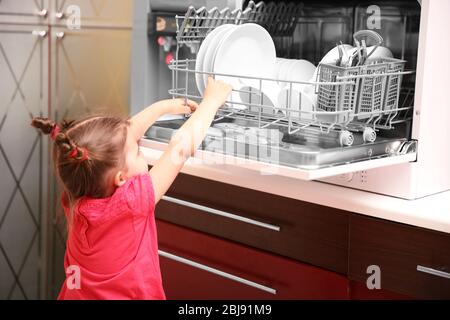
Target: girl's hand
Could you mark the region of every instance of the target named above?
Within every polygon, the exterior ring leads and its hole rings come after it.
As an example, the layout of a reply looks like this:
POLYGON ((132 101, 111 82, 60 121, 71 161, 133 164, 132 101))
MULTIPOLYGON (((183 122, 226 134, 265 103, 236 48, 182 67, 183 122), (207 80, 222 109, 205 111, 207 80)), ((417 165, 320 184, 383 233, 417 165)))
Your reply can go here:
POLYGON ((161 101, 164 103, 167 113, 172 114, 189 114, 193 112, 198 108, 198 104, 194 101, 190 100, 186 100, 183 98, 179 98, 175 99, 169 99, 161 101))
POLYGON ((217 81, 211 77, 208 77, 208 82, 204 94, 203 101, 209 104, 210 103, 214 105, 218 108, 224 104, 232 90, 232 87, 228 84, 224 82, 219 80, 217 81))

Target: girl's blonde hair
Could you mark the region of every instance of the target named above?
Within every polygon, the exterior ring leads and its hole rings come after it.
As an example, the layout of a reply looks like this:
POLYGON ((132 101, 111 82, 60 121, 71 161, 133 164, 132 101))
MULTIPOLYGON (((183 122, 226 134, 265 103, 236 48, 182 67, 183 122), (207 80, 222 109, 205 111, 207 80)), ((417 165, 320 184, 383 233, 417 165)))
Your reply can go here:
POLYGON ((50 119, 38 117, 33 119, 31 125, 39 129, 42 133, 51 135, 55 142, 53 150, 53 157, 57 173, 64 187, 65 194, 71 208, 82 197, 103 198, 112 194, 114 190, 114 169, 123 167, 125 163, 125 155, 124 151, 129 121, 118 117, 102 116, 92 116, 74 121, 63 121, 61 126, 50 119))

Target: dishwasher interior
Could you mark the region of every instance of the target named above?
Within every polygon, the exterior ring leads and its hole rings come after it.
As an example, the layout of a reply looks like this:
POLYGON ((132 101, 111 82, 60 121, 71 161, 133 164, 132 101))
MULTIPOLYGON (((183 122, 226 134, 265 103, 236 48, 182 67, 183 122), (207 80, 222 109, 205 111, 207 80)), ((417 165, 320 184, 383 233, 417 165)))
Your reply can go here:
MULTIPOLYGON (((421 5, 416 1, 398 1, 354 1, 246 2, 242 8, 231 10, 224 8, 189 8, 184 16, 177 16, 176 54, 169 66, 172 73, 172 81, 169 93, 172 97, 201 101, 202 94, 196 84, 196 76, 206 74, 227 79, 246 77, 256 85, 235 89, 227 102, 219 111, 199 149, 270 163, 309 170, 316 169, 416 152, 416 141, 411 140, 411 122, 414 105, 415 70, 417 61, 419 27, 421 5), (319 98, 310 110, 290 108, 295 98, 288 93, 284 106, 275 106, 268 103, 262 89, 263 82, 281 82, 277 79, 199 71, 196 67, 196 58, 203 40, 212 30, 224 24, 240 24, 255 23, 264 27, 270 34, 275 45, 277 58, 294 59, 306 59, 318 67, 314 79, 307 81, 281 81, 285 87, 300 85, 308 86, 319 98), (366 42, 377 41, 376 34, 380 36, 383 45, 391 50, 394 59, 386 59, 368 66, 338 68, 321 62, 322 57, 340 43, 353 44, 361 30, 366 42)), ((176 118, 156 122, 145 135, 150 139, 167 143, 187 119, 187 115, 176 118)))

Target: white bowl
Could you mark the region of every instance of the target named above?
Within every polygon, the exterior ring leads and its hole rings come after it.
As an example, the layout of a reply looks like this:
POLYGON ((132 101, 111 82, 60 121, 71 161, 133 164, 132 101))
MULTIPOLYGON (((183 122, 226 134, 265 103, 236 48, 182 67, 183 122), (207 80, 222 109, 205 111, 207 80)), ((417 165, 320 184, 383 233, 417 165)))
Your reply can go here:
MULTIPOLYGON (((245 103, 249 104, 260 105, 261 103, 261 92, 262 94, 262 105, 264 105, 261 112, 265 115, 274 115, 278 113, 278 96, 280 88, 275 82, 271 81, 264 81, 264 79, 261 83, 262 92, 257 88, 249 86, 242 86, 240 93, 240 100, 245 103)), ((259 112, 258 107, 254 106, 250 106, 250 110, 255 112, 259 112)))

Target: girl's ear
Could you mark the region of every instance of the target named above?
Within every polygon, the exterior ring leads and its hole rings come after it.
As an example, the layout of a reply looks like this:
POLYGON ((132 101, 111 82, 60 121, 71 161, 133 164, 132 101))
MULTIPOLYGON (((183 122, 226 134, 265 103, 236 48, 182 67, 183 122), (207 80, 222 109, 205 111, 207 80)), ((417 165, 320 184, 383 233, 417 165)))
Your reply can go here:
POLYGON ((115 186, 119 187, 123 185, 124 185, 127 180, 126 179, 125 173, 122 171, 118 171, 115 176, 114 178, 114 182, 115 186))

